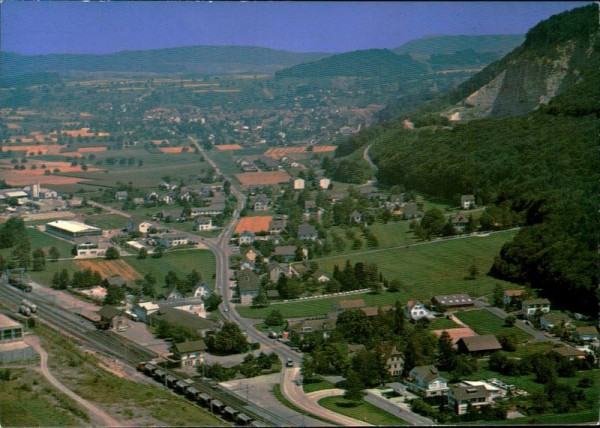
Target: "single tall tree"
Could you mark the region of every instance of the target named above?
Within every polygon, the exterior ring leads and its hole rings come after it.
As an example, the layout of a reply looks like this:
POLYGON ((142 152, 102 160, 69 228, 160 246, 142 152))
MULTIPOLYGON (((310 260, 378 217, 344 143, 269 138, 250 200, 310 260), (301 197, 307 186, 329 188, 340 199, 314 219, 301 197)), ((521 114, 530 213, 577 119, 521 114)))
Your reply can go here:
POLYGON ((446 371, 452 371, 456 366, 457 361, 456 350, 454 349, 452 339, 449 333, 445 329, 440 336, 438 340, 438 344, 437 361, 439 368, 446 371))

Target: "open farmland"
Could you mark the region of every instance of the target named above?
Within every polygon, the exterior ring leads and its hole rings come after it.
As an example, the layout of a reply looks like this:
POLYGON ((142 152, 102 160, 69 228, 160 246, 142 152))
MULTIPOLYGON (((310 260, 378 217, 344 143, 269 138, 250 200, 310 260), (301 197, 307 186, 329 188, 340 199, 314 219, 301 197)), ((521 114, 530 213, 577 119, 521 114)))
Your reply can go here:
POLYGON ((196 270, 208 284, 214 287, 215 258, 212 252, 208 250, 176 250, 178 251, 165 252, 161 258, 154 258, 149 256, 145 259, 139 259, 136 257, 128 257, 124 260, 142 276, 150 273, 156 277, 158 281, 158 287, 163 287, 163 290, 157 289, 158 293, 167 291, 164 285, 164 278, 169 271, 176 272, 179 278, 183 278, 193 270, 196 270))
POLYGON ((474 310, 472 311, 462 311, 455 313, 456 317, 469 326, 479 335, 491 334, 499 336, 499 335, 506 334, 515 335, 521 343, 530 339, 532 337, 527 333, 518 328, 506 326, 503 320, 490 312, 485 310, 474 310))
POLYGON ((18 145, 12 146, 8 145, 1 148, 2 152, 25 152, 25 155, 34 155, 43 154, 58 155, 61 149, 67 147, 63 145, 18 145))
POLYGON ((363 298, 368 306, 392 305, 397 299, 404 305, 409 298, 428 302, 434 295, 466 292, 475 297, 491 295, 495 284, 500 284, 507 288, 515 286, 510 283, 490 277, 486 275, 502 245, 514 237, 516 231, 507 231, 484 237, 475 237, 418 244, 413 246, 366 251, 359 253, 316 259, 320 270, 332 274, 335 263, 342 268, 348 259, 353 264, 357 262, 369 262, 377 264, 384 277, 389 280, 398 279, 402 284, 399 292, 383 292, 379 294, 363 294, 359 296, 345 296, 317 299, 309 299, 284 303, 272 303, 269 308, 255 308, 238 306, 238 311, 242 316, 250 318, 264 318, 274 306, 287 318, 296 317, 317 316, 331 312, 332 304, 342 299, 363 298), (481 274, 474 280, 466 279, 468 269, 473 263, 481 274))
POLYGON ((199 176, 204 175, 209 167, 206 163, 200 163, 198 155, 190 151, 186 153, 181 153, 182 147, 174 147, 180 152, 176 153, 149 153, 144 150, 114 151, 99 154, 96 160, 104 160, 103 167, 110 172, 93 171, 70 173, 69 176, 91 181, 91 183, 102 186, 114 186, 118 180, 126 184, 130 182, 136 187, 155 187, 162 181, 164 176, 169 176, 174 180, 181 179, 188 183, 194 182, 199 176), (106 160, 109 156, 117 159, 134 157, 134 165, 106 165, 106 160))
POLYGON ((245 231, 253 232, 257 232, 268 231, 272 216, 253 216, 251 217, 242 217, 239 222, 236 226, 234 233, 241 233, 245 231))
MULTIPOLYGON (((47 254, 49 249, 53 246, 56 247, 62 257, 70 257, 70 252, 72 248, 72 244, 66 241, 62 240, 33 228, 28 227, 26 230, 31 240, 31 248, 34 250, 40 248, 47 254)), ((5 259, 10 259, 14 248, 6 248, 4 249, 0 249, 0 255, 5 259)))
POLYGON ((90 215, 85 219, 85 223, 102 229, 122 229, 126 228, 129 220, 121 215, 113 214, 93 214, 95 215, 90 215))
POLYGON ((75 260, 74 264, 81 270, 89 268, 98 272, 105 278, 115 275, 120 275, 126 280, 134 280, 143 278, 134 268, 123 259, 112 260, 98 259, 89 259, 87 260, 75 260))
POLYGON ((274 171, 272 172, 257 172, 237 174, 235 175, 239 182, 243 185, 249 186, 250 185, 269 185, 276 184, 289 181, 291 176, 285 171, 274 171))
POLYGON ((292 154, 301 154, 313 152, 314 153, 325 153, 332 152, 336 150, 336 146, 311 146, 310 152, 306 146, 300 147, 284 147, 270 148, 265 152, 265 156, 276 158, 280 158, 287 155, 292 154))
POLYGON ((52 175, 36 175, 34 179, 27 171, 0 170, 0 179, 4 180, 12 186, 24 186, 32 184, 32 182, 38 183, 42 185, 56 185, 58 186, 63 185, 76 184, 80 182, 85 182, 86 180, 81 178, 52 175))
POLYGON ((473 297, 477 297, 491 294, 494 284, 503 282, 486 275, 503 244, 513 238, 517 232, 513 230, 494 234, 484 237, 477 236, 464 238, 426 242, 382 250, 375 250, 343 256, 316 259, 321 269, 329 273, 333 272, 334 265, 343 266, 347 259, 352 263, 360 262, 369 262, 377 264, 382 275, 389 280, 396 279, 401 281, 408 298, 427 300, 437 294, 470 293, 473 297), (466 279, 470 265, 476 265, 480 275, 474 280, 466 279))
POLYGON ((190 148, 179 146, 175 147, 162 147, 158 149, 163 153, 169 154, 186 153, 190 150, 188 149, 190 148))
POLYGON ((238 150, 243 148, 238 144, 225 144, 221 145, 218 145, 214 147, 216 149, 222 151, 238 150))

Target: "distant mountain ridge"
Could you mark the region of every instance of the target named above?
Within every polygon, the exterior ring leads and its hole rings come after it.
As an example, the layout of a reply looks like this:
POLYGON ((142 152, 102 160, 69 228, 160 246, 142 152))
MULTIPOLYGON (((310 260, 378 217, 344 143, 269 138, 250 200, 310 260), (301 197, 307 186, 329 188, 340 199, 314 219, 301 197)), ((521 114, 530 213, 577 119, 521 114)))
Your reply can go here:
POLYGON ((82 73, 98 73, 102 72, 152 74, 204 74, 208 75, 245 73, 254 74, 271 74, 278 70, 293 66, 300 63, 314 61, 330 55, 323 53, 298 53, 259 47, 245 46, 190 46, 144 51, 126 51, 103 55, 77 54, 56 54, 27 56, 9 52, 0 52, 0 76, 9 77, 24 74, 47 72, 68 75, 82 73))
MULTIPOLYGON (((433 36, 411 41, 396 49, 374 49, 354 51, 338 54, 313 52, 301 53, 250 46, 216 46, 204 45, 137 51, 125 51, 103 55, 79 54, 24 55, 0 51, 0 76, 4 78, 27 74, 54 73, 64 76, 76 76, 84 74, 95 74, 104 76, 133 74, 138 75, 169 75, 270 74, 302 64, 314 62, 331 57, 336 57, 332 63, 325 62, 318 65, 333 65, 335 70, 328 73, 363 75, 378 73, 392 74, 399 71, 406 74, 422 73, 424 63, 427 67, 431 58, 432 64, 431 69, 478 67, 493 61, 519 44, 523 36, 500 35, 496 36, 433 36), (373 63, 371 68, 358 66, 354 61, 363 59, 373 63), (423 64, 418 64, 415 59, 423 64)), ((310 70, 312 65, 290 71, 288 75, 299 74, 310 70)))
POLYGON ((454 36, 444 35, 433 35, 409 41, 397 48, 392 49, 393 52, 399 54, 415 54, 423 58, 428 58, 434 55, 450 55, 456 52, 463 51, 469 49, 481 53, 485 53, 494 52, 502 54, 506 54, 521 44, 524 40, 524 35, 458 35, 454 36))
POLYGON ((330 56, 311 63, 305 63, 280 71, 275 74, 278 78, 291 77, 319 77, 348 76, 367 77, 376 76, 380 77, 391 76, 416 76, 427 72, 427 66, 413 59, 408 55, 399 55, 387 49, 371 49, 367 50, 361 50, 330 56))

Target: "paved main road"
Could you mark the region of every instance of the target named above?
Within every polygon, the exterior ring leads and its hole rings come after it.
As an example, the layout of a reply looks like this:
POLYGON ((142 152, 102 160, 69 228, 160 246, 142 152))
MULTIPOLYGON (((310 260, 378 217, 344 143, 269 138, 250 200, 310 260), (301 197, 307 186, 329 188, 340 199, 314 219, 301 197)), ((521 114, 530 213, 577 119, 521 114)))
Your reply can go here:
MULTIPOLYGON (((279 356, 283 364, 289 359, 294 360, 296 367, 293 369, 283 368, 281 373, 280 384, 281 391, 285 397, 298 407, 314 414, 318 414, 327 419, 345 425, 365 425, 359 421, 341 415, 319 406, 306 397, 302 387, 293 382, 299 375, 299 367, 302 362, 302 354, 296 352, 279 342, 267 338, 265 334, 255 329, 252 321, 241 318, 230 301, 234 291, 231 288, 229 279, 232 274, 229 268, 229 241, 239 218, 239 214, 244 206, 245 198, 237 188, 232 184, 231 191, 236 196, 238 203, 229 226, 222 231, 218 238, 207 239, 203 241, 207 247, 213 251, 216 260, 215 279, 217 290, 220 290, 223 300, 220 309, 225 318, 239 325, 241 329, 245 331, 249 340, 260 343, 263 348, 268 347, 279 356)), ((207 155, 195 139, 189 137, 200 153, 215 170, 216 174, 221 174, 219 168, 207 155)), ((295 420, 303 415, 296 413, 295 420)), ((260 401, 254 403, 260 405, 260 401)))

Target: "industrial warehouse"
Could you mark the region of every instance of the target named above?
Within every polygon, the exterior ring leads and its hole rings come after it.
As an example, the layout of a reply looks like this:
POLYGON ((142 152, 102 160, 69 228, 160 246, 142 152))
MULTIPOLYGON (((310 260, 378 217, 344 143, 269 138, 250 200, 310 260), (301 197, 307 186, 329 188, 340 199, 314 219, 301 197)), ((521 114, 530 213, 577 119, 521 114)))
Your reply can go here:
POLYGON ((102 229, 79 222, 75 221, 57 220, 46 224, 46 232, 53 234, 57 236, 71 240, 77 237, 88 236, 99 236, 103 233, 102 229))

